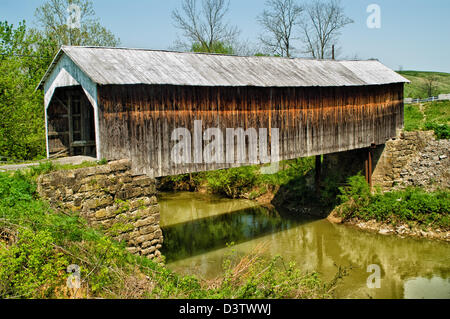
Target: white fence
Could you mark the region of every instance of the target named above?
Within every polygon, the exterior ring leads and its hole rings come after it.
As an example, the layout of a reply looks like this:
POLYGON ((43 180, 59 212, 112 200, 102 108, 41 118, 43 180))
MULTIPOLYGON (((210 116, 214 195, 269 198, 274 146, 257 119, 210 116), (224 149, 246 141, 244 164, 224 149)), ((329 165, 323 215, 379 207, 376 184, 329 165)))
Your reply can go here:
POLYGON ((450 100, 450 94, 440 94, 439 96, 435 96, 424 99, 421 99, 405 98, 404 101, 405 104, 414 104, 427 102, 440 101, 450 100))

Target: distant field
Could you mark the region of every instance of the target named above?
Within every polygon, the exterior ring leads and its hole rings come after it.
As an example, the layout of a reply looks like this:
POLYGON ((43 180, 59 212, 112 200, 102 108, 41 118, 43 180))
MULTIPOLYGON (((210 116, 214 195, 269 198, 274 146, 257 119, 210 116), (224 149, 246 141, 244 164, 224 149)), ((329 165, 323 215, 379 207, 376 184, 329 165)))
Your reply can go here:
POLYGON ((411 84, 405 84, 405 98, 428 98, 429 96, 423 88, 424 83, 426 78, 430 76, 435 76, 437 81, 436 82, 436 91, 434 95, 442 94, 446 94, 450 93, 450 73, 433 72, 413 71, 398 71, 398 73, 406 78, 411 81, 411 84))

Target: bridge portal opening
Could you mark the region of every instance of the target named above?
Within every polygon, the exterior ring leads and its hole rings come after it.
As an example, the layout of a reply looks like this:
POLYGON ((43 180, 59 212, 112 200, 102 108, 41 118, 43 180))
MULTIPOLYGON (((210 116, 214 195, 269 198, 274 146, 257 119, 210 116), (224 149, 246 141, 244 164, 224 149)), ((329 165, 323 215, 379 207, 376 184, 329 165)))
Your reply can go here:
POLYGON ((64 87, 56 89, 47 110, 48 148, 50 158, 82 155, 87 156, 96 157, 96 145, 94 111, 93 107, 87 98, 80 85, 73 87, 64 87))

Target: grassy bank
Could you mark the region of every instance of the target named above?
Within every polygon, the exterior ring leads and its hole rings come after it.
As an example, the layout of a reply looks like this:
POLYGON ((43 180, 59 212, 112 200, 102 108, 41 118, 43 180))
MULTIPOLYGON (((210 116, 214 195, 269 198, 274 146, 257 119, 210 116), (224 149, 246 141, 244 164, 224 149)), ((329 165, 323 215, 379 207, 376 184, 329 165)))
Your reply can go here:
POLYGON ((434 102, 419 104, 405 105, 405 130, 409 131, 424 130, 434 130, 437 137, 441 139, 450 139, 450 101, 440 101, 438 102, 434 102))
POLYGON ((340 188, 341 195, 339 197, 342 203, 336 210, 337 214, 345 221, 356 219, 366 221, 373 220, 391 225, 406 224, 412 227, 439 229, 446 231, 450 231, 450 190, 441 190, 433 192, 426 192, 419 188, 409 188, 405 190, 394 191, 385 193, 378 192, 372 193, 364 177, 359 175, 349 178, 347 186, 340 188))
POLYGON ((269 261, 261 257, 262 253, 257 251, 252 255, 242 257, 235 254, 231 248, 223 266, 224 275, 211 282, 206 282, 192 276, 182 276, 172 272, 163 265, 144 258, 132 255, 125 250, 124 243, 118 243, 105 236, 99 231, 89 227, 83 219, 72 213, 54 210, 36 195, 33 174, 17 172, 13 175, 0 172, 0 298, 67 298, 71 297, 132 298, 330 298, 337 281, 344 274, 339 270, 335 280, 328 283, 322 282, 317 273, 303 273, 296 268, 294 264, 286 264, 280 257, 269 261), (68 278, 67 267, 74 264, 80 266, 81 289, 70 289, 65 285, 68 278))

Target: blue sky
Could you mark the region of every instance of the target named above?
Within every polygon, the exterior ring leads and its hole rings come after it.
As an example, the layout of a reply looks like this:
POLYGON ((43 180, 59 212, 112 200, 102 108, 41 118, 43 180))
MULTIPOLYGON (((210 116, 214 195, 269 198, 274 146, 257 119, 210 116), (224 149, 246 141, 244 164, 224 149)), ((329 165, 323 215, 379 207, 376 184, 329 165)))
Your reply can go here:
MULTIPOLYGON (((356 22, 345 28, 340 39, 341 57, 362 59, 377 58, 386 65, 397 70, 400 66, 405 70, 420 70, 450 72, 450 1, 446 0, 342 0, 346 14, 356 22), (374 3, 381 7, 381 29, 369 29, 365 23, 369 15, 366 11, 367 6, 374 3)), ((167 49, 173 45, 178 31, 172 26, 171 11, 180 6, 181 0, 94 0, 94 8, 102 24, 119 36, 124 47, 131 47, 157 49, 167 49)), ((247 41, 256 43, 260 30, 255 17, 264 9, 264 0, 231 0, 230 5, 229 21, 241 29, 241 39, 247 41)), ((44 0, 0 0, 0 20, 6 20, 12 24, 25 19, 28 25, 33 25, 35 8, 44 2, 44 0)))

